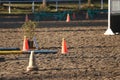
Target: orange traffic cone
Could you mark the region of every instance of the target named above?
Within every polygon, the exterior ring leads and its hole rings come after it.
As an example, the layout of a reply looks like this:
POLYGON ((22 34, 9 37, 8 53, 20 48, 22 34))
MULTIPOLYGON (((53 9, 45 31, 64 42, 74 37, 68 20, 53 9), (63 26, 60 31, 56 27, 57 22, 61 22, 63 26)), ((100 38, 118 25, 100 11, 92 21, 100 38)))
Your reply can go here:
POLYGON ((89 19, 89 16, 87 11, 86 14, 86 19, 89 19))
POLYGON ((70 22, 70 15, 68 13, 67 16, 66 22, 70 22))
POLYGON ((68 53, 67 45, 65 39, 63 37, 62 42, 62 48, 61 53, 64 54, 68 53))
POLYGON ((74 12, 72 17, 74 18, 72 19, 76 19, 76 16, 74 12))
POLYGON ((34 51, 31 51, 30 57, 29 60, 29 65, 27 67, 27 72, 30 71, 38 70, 38 67, 37 67, 35 62, 34 51))
POLYGON ((26 13, 25 22, 29 21, 28 15, 26 13))
POLYGON ((23 51, 28 51, 29 49, 28 40, 25 35, 24 37, 23 47, 23 51))

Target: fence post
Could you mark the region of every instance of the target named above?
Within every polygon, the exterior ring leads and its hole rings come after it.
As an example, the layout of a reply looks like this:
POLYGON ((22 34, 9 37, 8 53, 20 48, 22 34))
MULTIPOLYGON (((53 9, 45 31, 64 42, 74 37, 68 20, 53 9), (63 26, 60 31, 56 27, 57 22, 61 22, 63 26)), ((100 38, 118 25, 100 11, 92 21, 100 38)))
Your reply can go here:
POLYGON ((9 6, 8 11, 9 9, 9 15, 11 12, 11 2, 9 2, 9 6))
POLYGON ((103 0, 101 0, 101 9, 103 9, 103 4, 104 6, 103 0))
POLYGON ((34 8, 35 4, 34 6, 34 0, 32 3, 32 13, 34 13, 34 8))
POLYGON ((56 0, 56 11, 58 11, 58 1, 56 0))
POLYGON ((81 6, 81 0, 79 0, 79 4, 78 5, 80 10, 81 6))
POLYGON ((108 27, 105 33, 103 34, 106 35, 114 35, 114 34, 110 26, 111 26, 111 21, 110 23, 111 17, 110 19, 111 9, 111 0, 108 0, 108 27))

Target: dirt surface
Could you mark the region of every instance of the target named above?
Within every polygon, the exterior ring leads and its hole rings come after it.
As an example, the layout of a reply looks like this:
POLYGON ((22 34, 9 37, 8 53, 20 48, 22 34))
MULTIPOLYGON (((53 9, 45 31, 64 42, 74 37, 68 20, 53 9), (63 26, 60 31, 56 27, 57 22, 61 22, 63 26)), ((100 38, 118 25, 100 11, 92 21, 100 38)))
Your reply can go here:
MULTIPOLYGON (((38 22, 39 24, 36 30, 36 36, 38 44, 41 50, 42 49, 46 49, 55 50, 59 51, 55 54, 35 54, 35 56, 36 64, 39 70, 38 71, 26 72, 26 69, 28 65, 29 55, 30 54, 20 54, 0 55, 1 58, 4 57, 6 61, 0 62, 0 80, 120 80, 120 35, 108 36, 104 35, 105 30, 106 32, 107 26, 107 20, 79 20, 77 21, 72 21, 68 23, 64 21, 42 21, 38 22), (69 52, 68 54, 61 54, 61 48, 62 38, 66 38, 65 39, 67 43, 67 47, 69 52)), ((23 22, 24 21, 18 22, 11 22, 11 24, 10 25, 10 21, 6 22, 1 22, 0 29, 0 47, 19 47, 21 50, 23 46, 23 35, 22 31, 20 27, 23 22)))

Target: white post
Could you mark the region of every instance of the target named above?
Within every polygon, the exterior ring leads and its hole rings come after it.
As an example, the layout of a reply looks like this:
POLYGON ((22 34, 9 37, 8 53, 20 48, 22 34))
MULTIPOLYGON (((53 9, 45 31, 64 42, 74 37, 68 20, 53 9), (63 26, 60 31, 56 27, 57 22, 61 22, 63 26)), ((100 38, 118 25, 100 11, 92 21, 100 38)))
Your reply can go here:
POLYGON ((78 3, 79 6, 79 10, 81 7, 81 0, 79 0, 79 5, 78 3))
POLYGON ((108 27, 105 33, 103 34, 106 35, 114 35, 114 34, 110 27, 111 25, 110 24, 110 20, 111 8, 111 2, 112 1, 108 0, 108 27))
POLYGON ((111 2, 112 1, 108 0, 108 28, 110 28, 110 21, 111 17, 110 19, 111 7, 111 2))
POLYGON ((56 11, 58 11, 58 1, 56 0, 56 11))
POLYGON ((34 14, 34 0, 32 3, 32 11, 34 14))
POLYGON ((9 9, 9 15, 11 12, 11 2, 9 2, 9 6, 8 11, 9 9))
POLYGON ((104 4, 103 0, 101 0, 101 9, 103 9, 104 5, 104 4))

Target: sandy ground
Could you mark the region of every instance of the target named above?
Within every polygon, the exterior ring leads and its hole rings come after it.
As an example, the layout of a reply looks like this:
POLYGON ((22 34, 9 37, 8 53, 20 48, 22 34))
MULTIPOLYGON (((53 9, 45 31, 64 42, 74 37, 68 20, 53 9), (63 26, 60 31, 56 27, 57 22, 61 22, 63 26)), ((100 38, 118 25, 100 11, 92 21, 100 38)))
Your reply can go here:
MULTIPOLYGON (((64 22, 66 21, 40 21, 38 26, 36 30, 36 36, 38 44, 41 50, 42 49, 50 49, 59 51, 55 54, 35 54, 36 64, 39 70, 38 71, 26 72, 26 69, 28 65, 29 54, 19 54, 13 55, 15 54, 5 55, 0 55, 0 57, 4 57, 5 61, 4 62, 0 62, 0 80, 120 80, 120 35, 109 36, 105 36, 104 33, 106 31, 107 27, 107 20, 80 20, 78 21, 72 21, 69 23, 64 22), (67 43, 67 47, 69 52, 67 55, 61 54, 61 46, 62 38, 66 38, 65 39, 67 43)), ((17 22, 8 21, 8 25, 6 20, 6 22, 2 21, 0 27, 1 25, 0 32, 0 47, 18 47, 22 50, 23 42, 23 35, 22 31, 20 27, 23 22, 15 21, 17 22)))

